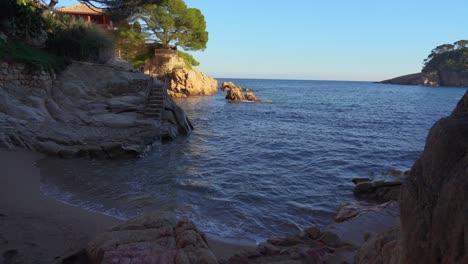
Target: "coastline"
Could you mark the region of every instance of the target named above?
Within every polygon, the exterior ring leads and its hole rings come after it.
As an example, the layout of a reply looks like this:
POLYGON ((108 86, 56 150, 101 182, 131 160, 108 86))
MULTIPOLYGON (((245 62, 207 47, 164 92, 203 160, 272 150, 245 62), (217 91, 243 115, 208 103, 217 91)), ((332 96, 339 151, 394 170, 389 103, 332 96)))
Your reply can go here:
MULTIPOLYGON (((7 263, 14 260, 20 263, 60 263, 66 258, 84 248, 90 240, 98 234, 118 223, 120 220, 104 215, 62 203, 41 193, 40 188, 40 170, 35 166, 35 162, 43 157, 43 155, 26 151, 12 151, 0 150, 0 168, 2 168, 0 175, 0 263, 7 263)), ((251 248, 256 245, 247 245, 238 241, 225 240, 208 234, 210 247, 218 259, 226 258, 245 249, 251 248)))

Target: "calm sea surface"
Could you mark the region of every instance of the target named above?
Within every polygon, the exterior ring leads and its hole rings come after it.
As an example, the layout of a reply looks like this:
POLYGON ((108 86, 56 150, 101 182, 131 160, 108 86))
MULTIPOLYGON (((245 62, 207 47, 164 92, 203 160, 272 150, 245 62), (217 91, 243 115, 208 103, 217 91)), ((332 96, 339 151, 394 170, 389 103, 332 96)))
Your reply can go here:
POLYGON ((185 110, 196 128, 191 135, 159 146, 146 157, 138 160, 106 161, 43 159, 40 163, 43 190, 46 194, 70 204, 125 219, 146 211, 170 210, 180 217, 192 219, 202 230, 225 237, 242 237, 260 241, 269 236, 290 235, 307 226, 323 226, 331 223, 336 207, 352 198, 352 178, 362 176, 379 176, 391 169, 405 170, 410 168, 423 149, 428 130, 436 120, 449 114, 467 89, 463 88, 434 88, 375 84, 362 82, 305 81, 230 79, 239 85, 253 89, 258 97, 267 101, 262 103, 237 103, 224 100, 225 93, 221 91, 215 96, 178 99, 177 103, 185 110))

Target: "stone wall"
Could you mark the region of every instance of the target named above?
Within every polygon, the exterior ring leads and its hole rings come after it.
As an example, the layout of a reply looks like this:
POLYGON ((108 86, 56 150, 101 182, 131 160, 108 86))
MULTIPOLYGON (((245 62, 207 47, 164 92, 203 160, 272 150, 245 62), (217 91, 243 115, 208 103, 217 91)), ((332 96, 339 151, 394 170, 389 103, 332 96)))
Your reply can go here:
POLYGON ((0 62, 0 86, 4 89, 9 92, 15 93, 15 90, 19 87, 27 88, 27 89, 32 95, 36 95, 38 92, 42 94, 50 87, 52 86, 53 82, 56 78, 55 74, 42 69, 34 69, 33 67, 29 66, 19 63, 14 63, 0 62))
POLYGON ((176 50, 164 49, 156 49, 152 60, 150 64, 146 65, 144 68, 144 74, 150 74, 158 76, 163 76, 166 74, 171 73, 174 69, 183 68, 185 67, 185 63, 183 59, 178 57, 176 50))

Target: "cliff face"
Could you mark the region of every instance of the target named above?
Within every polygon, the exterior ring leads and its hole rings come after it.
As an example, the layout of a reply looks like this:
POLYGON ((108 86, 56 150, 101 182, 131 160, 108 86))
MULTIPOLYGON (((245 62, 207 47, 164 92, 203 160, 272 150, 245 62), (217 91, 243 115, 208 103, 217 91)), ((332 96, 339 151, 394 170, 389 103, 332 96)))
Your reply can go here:
POLYGON ((447 71, 436 71, 427 73, 424 72, 412 74, 402 76, 380 82, 386 84, 411 85, 436 86, 451 86, 468 87, 468 73, 461 72, 447 71))
POLYGON ((402 187, 400 200, 401 212, 401 263, 468 263, 468 91, 450 116, 440 120, 432 127, 428 136, 423 154, 415 163, 407 180, 402 187))

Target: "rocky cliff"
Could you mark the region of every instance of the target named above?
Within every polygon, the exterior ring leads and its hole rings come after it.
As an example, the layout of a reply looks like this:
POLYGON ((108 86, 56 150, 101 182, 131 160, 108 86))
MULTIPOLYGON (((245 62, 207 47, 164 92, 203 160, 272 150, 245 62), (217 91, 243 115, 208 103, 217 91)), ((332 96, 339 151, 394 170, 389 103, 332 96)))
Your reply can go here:
POLYGON ((0 146, 9 148, 20 147, 64 157, 85 156, 102 158, 133 157, 143 154, 151 145, 160 142, 160 138, 170 138, 190 132, 192 128, 183 110, 174 103, 171 98, 167 96, 162 121, 154 120, 144 115, 145 91, 149 76, 117 69, 107 65, 75 62, 57 76, 44 71, 33 70, 22 65, 2 63, 2 72, 6 72, 0 79, 0 146))
POLYGON ((206 96, 216 94, 218 87, 218 81, 192 68, 187 66, 182 58, 178 57, 177 51, 173 50, 156 49, 152 60, 145 67, 145 73, 153 75, 160 78, 164 78, 168 74, 170 79, 168 90, 169 95, 173 97, 206 96))
POLYGON ((431 72, 424 72, 406 75, 387 80, 380 82, 386 84, 412 85, 435 86, 447 86, 464 87, 468 87, 468 73, 463 72, 447 71, 435 71, 431 72))
POLYGON ((181 68, 183 69, 175 69, 170 75, 170 84, 168 88, 168 92, 171 96, 176 97, 201 96, 199 95, 214 95, 217 91, 218 82, 214 79, 198 71, 191 69, 181 68))
POLYGON ((422 156, 416 161, 411 170, 410 175, 402 187, 400 200, 401 206, 401 263, 468 263, 468 92, 458 104, 450 116, 440 120, 430 130, 422 156))

